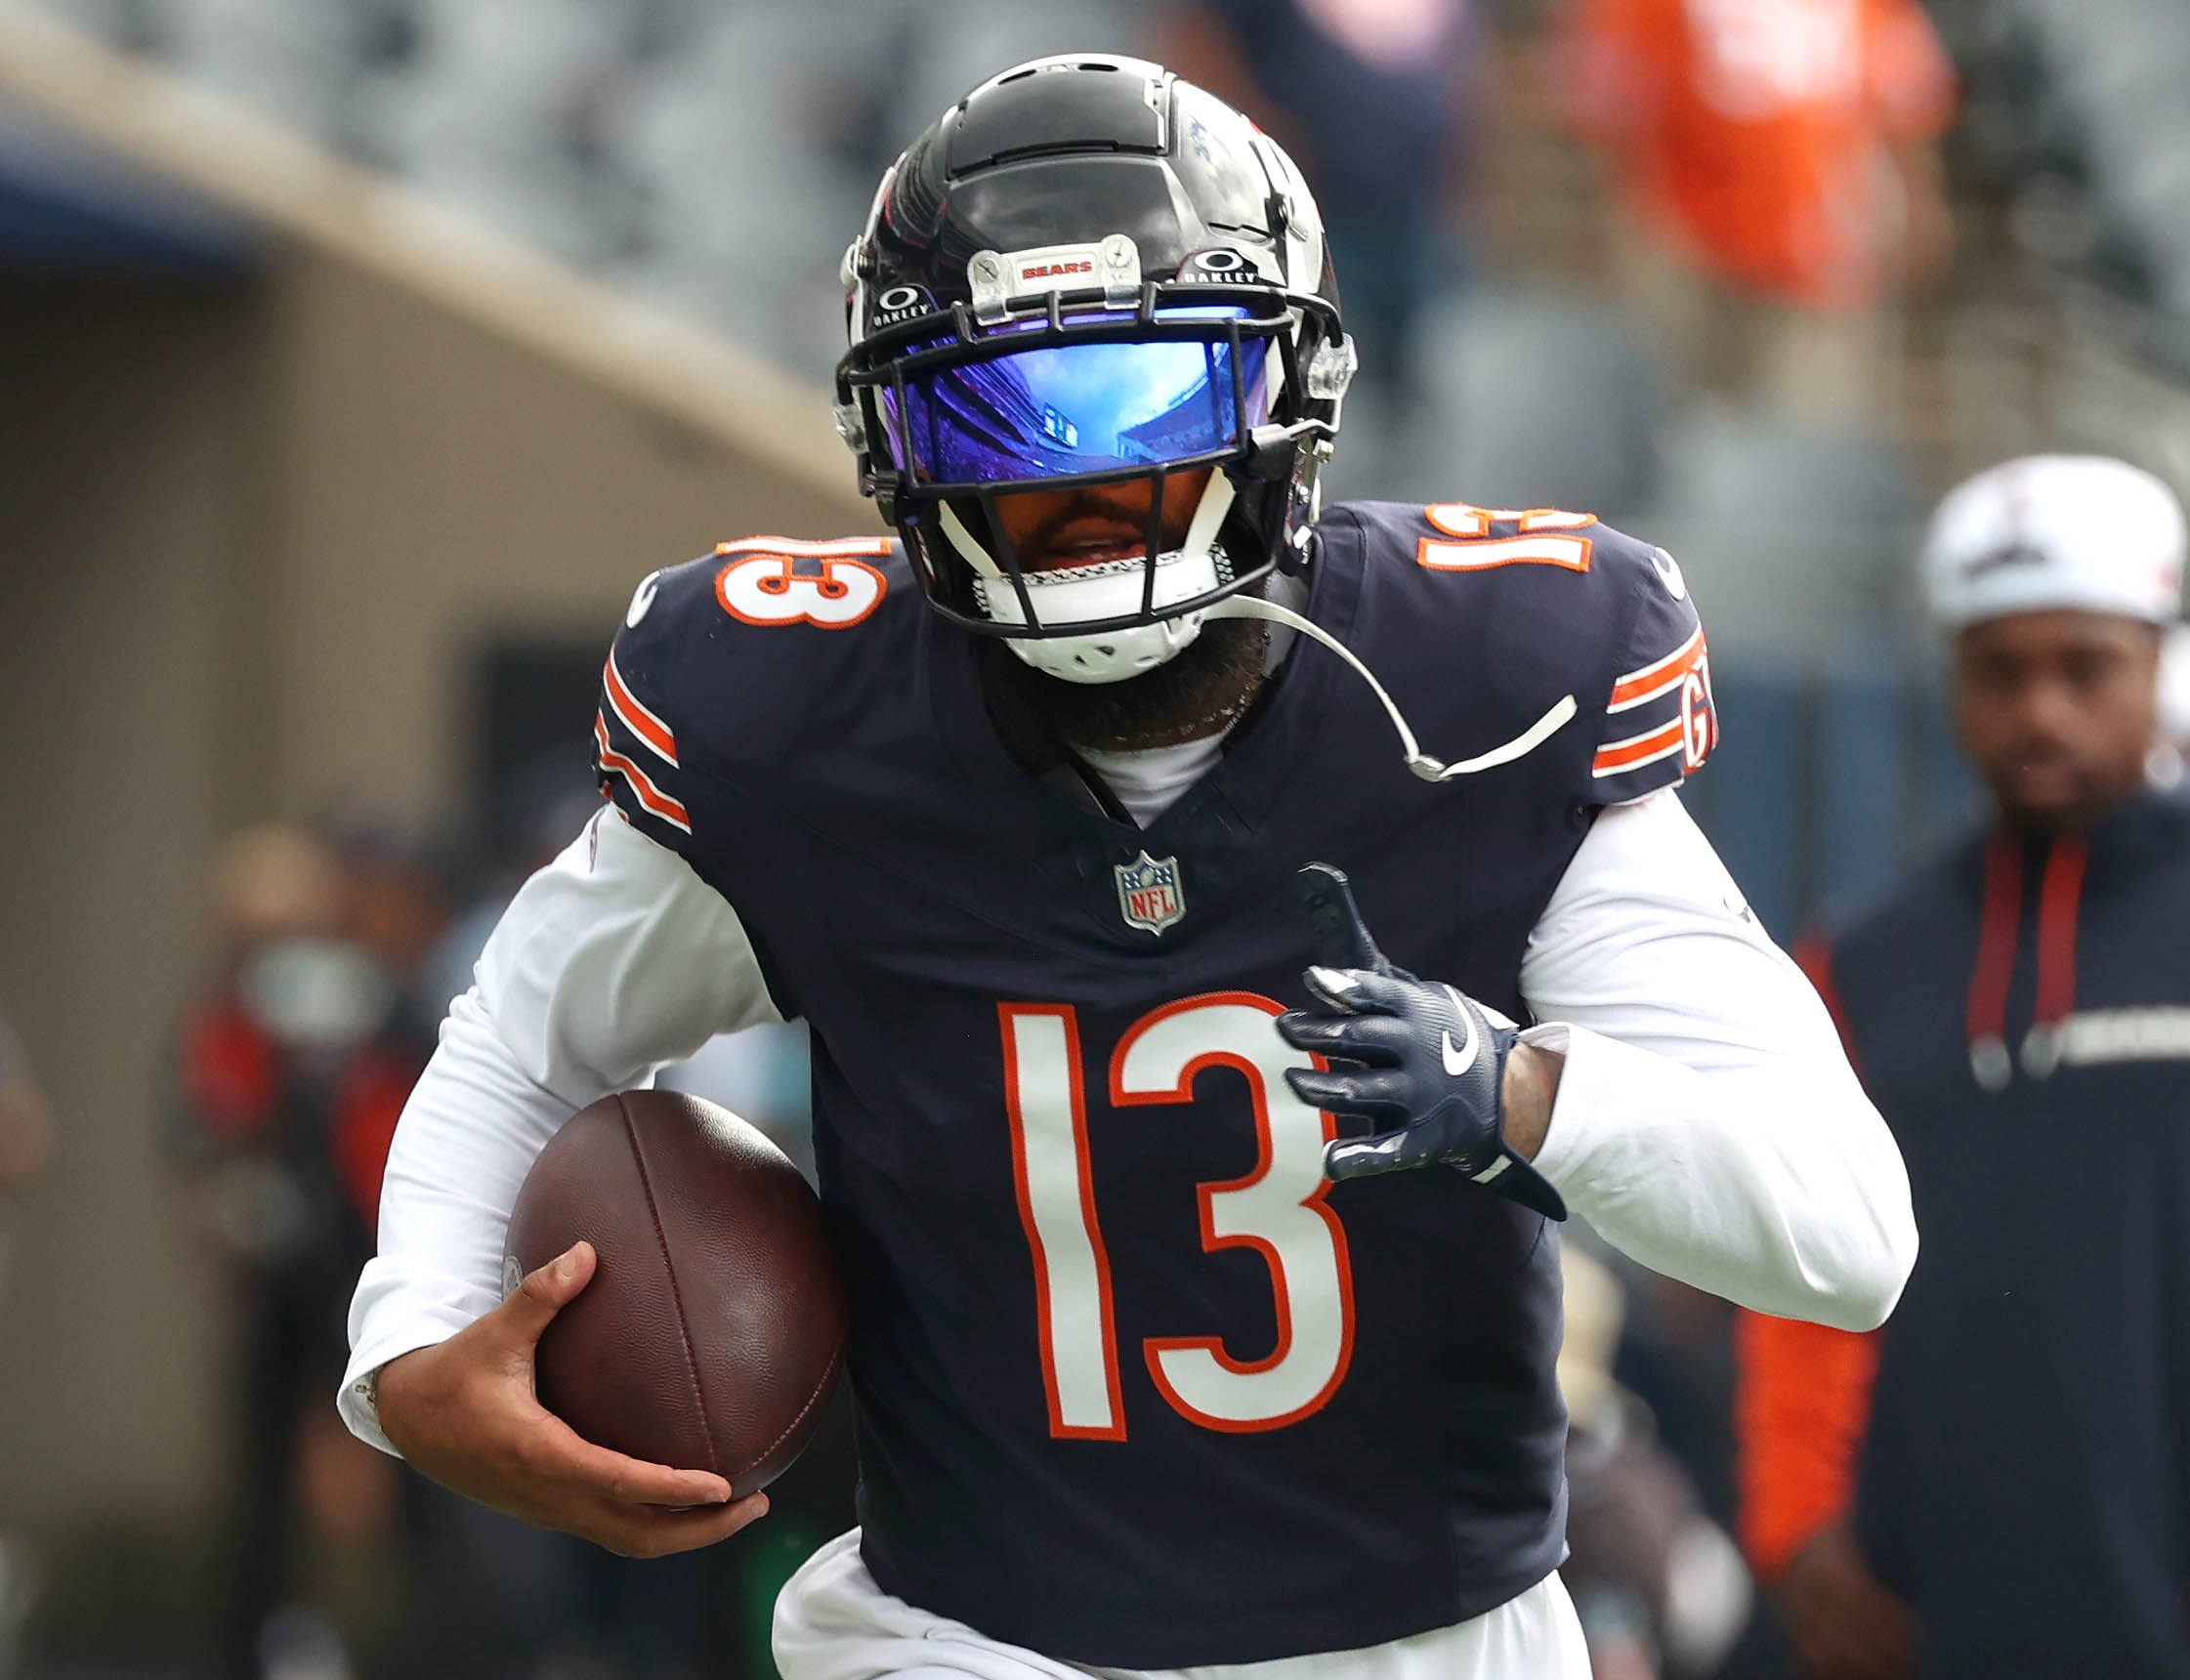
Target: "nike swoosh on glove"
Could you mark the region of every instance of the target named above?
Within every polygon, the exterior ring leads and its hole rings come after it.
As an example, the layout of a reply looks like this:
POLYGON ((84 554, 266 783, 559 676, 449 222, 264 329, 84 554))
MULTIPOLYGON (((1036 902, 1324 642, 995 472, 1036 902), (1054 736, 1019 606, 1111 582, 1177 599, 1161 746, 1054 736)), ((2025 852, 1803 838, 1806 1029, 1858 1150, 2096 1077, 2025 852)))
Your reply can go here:
POLYGON ((1454 987, 1421 980, 1393 966, 1377 948, 1360 916, 1344 873, 1327 865, 1312 863, 1299 872, 1319 960, 1302 978, 1320 1007, 1287 1011, 1277 1018, 1276 1029, 1289 1045, 1349 1066, 1288 1071, 1285 1078, 1300 1098, 1328 1113, 1361 1116, 1385 1129, 1368 1138, 1333 1142, 1326 1151, 1326 1172, 1333 1181, 1440 1162, 1552 1220, 1566 1219, 1563 1197, 1502 1136, 1502 1074, 1518 1034, 1454 987))

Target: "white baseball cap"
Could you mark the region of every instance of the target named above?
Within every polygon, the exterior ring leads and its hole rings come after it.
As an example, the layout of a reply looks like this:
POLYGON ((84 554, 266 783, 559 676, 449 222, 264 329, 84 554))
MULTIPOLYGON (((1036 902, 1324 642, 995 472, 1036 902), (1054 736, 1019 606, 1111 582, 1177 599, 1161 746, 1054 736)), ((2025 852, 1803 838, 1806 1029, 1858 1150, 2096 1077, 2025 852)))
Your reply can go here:
POLYGON ((1983 620, 2039 609, 2076 609, 2167 623, 2179 614, 2185 549, 2185 513, 2172 491, 2155 476, 2114 458, 2048 454, 2012 460, 1978 474, 1949 493, 1932 517, 1921 561, 1934 617, 1950 631, 1983 620))

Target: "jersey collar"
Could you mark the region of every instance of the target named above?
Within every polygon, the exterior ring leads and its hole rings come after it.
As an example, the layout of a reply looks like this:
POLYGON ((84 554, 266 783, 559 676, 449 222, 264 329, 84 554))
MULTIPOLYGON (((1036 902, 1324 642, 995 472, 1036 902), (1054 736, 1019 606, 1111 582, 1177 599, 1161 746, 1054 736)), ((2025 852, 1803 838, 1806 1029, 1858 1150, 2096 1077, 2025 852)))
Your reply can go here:
MULTIPOLYGON (((1342 667, 1299 640, 1229 736, 1220 761, 1144 830, 1071 796, 1015 764, 998 738, 981 694, 973 640, 931 614, 922 627, 920 656, 930 672, 935 724, 948 758, 959 766, 981 797, 1034 802, 1050 810, 1079 839, 1106 850, 1143 842, 1202 850, 1230 835, 1242 840, 1260 826, 1310 756, 1308 748, 1329 710, 1328 693, 1342 667)), ((1306 614, 1342 638, 1353 626, 1361 595, 1361 562, 1355 533, 1327 525, 1319 529, 1319 555, 1309 581, 1306 614)))

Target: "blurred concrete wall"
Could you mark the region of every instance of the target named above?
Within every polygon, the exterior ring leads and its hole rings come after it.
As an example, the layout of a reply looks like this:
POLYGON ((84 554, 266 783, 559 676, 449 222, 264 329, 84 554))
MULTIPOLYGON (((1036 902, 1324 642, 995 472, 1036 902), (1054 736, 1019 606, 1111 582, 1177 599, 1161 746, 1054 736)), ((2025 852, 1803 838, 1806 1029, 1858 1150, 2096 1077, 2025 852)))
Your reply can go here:
MULTIPOLYGON (((638 577, 729 537, 760 531, 821 536, 872 528, 872 511, 840 480, 761 465, 750 451, 337 256, 288 245, 257 281, 176 289, 0 282, 0 727, 14 816, 0 827, 0 1008, 19 1024, 57 1109, 62 1143, 53 1174, 9 1213, 14 1260, 0 1297, 0 1519, 41 1530, 173 1527, 201 1514, 220 1471, 218 1294, 187 1233, 168 1160, 166 1103, 171 1027, 209 956, 202 867, 218 836, 243 819, 309 815, 341 797, 416 815, 454 805, 468 759, 467 658, 493 631, 609 637, 638 577)), ((759 420, 794 429, 826 424, 820 401, 759 420)))

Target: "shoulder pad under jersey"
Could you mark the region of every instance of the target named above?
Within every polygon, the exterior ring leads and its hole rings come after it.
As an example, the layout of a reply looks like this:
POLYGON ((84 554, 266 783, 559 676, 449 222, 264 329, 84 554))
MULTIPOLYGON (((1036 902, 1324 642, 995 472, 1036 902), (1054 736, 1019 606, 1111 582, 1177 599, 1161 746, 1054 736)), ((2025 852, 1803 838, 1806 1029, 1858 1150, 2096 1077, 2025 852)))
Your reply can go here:
MULTIPOLYGON (((825 541, 758 537, 721 545, 711 555, 652 573, 637 586, 605 663, 594 735, 596 772, 605 795, 649 837, 689 856, 699 819, 688 786, 693 759, 732 762, 740 750, 768 751, 786 729, 795 731, 807 694, 830 685, 832 671, 859 664, 835 632, 860 632, 878 616, 892 594, 906 598, 891 606, 918 608, 918 591, 884 537, 825 541)), ((863 660, 867 669, 887 669, 887 657, 863 660)))
MULTIPOLYGON (((1364 565, 1395 607, 1378 641, 1406 641, 1432 656, 1450 650, 1454 677, 1464 669, 1479 709, 1499 728, 1518 730, 1562 693, 1572 693, 1579 710, 1553 749, 1572 766, 1562 776, 1580 804, 1596 806, 1625 802, 1678 782, 1706 762, 1719 736, 1705 635, 1680 567, 1665 551, 1618 531, 1586 514, 1547 509, 1493 509, 1452 502, 1428 505, 1355 502, 1331 509, 1326 521, 1350 523, 1362 532, 1364 565)), ((1487 741, 1424 739, 1426 748, 1454 758, 1487 741)))

